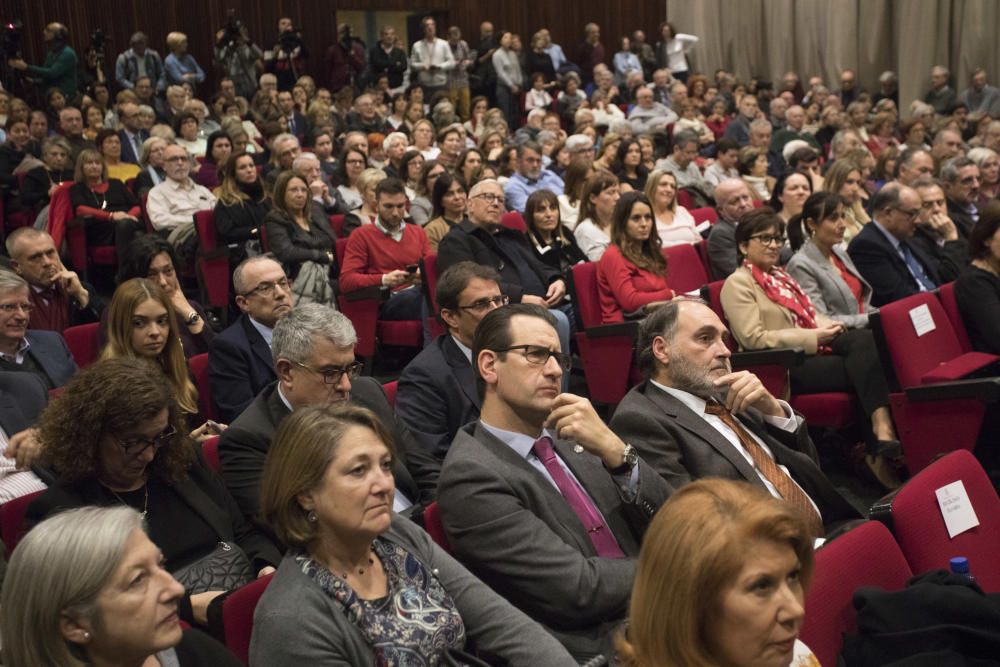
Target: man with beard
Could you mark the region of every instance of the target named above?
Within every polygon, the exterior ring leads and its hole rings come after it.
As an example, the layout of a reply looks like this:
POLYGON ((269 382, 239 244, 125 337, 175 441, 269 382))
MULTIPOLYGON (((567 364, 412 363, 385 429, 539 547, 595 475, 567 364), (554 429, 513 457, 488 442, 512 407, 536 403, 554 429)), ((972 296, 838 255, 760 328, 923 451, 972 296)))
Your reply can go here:
POLYGON ((786 402, 774 398, 752 372, 731 370, 728 331, 714 311, 701 301, 687 300, 669 303, 642 320, 638 341, 639 367, 648 379, 631 390, 620 403, 609 426, 618 436, 635 447, 641 458, 656 470, 675 489, 698 478, 715 477, 747 481, 799 507, 818 538, 840 521, 859 518, 858 513, 836 490, 819 467, 817 453, 803 418, 794 412, 786 402))

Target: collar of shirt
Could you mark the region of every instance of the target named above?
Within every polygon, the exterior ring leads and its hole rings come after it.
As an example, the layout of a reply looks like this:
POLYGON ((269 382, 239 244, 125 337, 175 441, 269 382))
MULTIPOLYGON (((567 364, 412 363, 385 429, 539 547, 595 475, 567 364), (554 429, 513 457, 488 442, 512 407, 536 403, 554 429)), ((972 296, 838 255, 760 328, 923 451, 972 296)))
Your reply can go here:
POLYGON ((897 252, 900 252, 900 248, 901 242, 874 218, 872 222, 875 226, 889 241, 897 252))
POLYGON ((266 326, 258 322, 249 316, 249 320, 252 325, 262 336, 269 348, 271 347, 272 341, 273 329, 266 326))
POLYGON ((406 225, 405 221, 401 222, 399 227, 394 231, 390 231, 382 224, 379 216, 376 216, 374 224, 377 229, 385 235, 389 237, 394 241, 400 243, 403 237, 403 231, 406 225))
POLYGON ((24 358, 30 348, 30 344, 26 338, 22 338, 19 344, 17 351, 12 355, 0 352, 0 357, 7 361, 19 364, 23 363, 24 358))
POLYGON ((543 436, 551 437, 554 443, 557 438, 548 429, 544 429, 536 436, 527 435, 498 428, 487 424, 484 420, 480 419, 480 423, 486 430, 512 449, 526 461, 532 453, 532 449, 536 441, 543 436))
POLYGON ((195 189, 196 185, 189 175, 184 181, 177 181, 168 177, 164 181, 170 188, 185 191, 191 191, 195 189))
POLYGON ((453 341, 464 355, 468 359, 471 365, 472 357, 472 350, 461 342, 455 335, 450 335, 453 341))
POLYGON ((281 386, 281 382, 280 379, 277 383, 277 390, 279 397, 283 404, 287 407, 290 412, 294 411, 293 407, 286 397, 284 395, 281 386))

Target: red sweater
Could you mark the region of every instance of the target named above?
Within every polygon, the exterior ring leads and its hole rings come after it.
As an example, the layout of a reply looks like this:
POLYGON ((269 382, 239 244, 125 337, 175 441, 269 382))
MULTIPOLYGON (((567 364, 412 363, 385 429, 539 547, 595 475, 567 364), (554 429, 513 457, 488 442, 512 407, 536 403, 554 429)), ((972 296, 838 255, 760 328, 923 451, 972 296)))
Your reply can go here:
MULTIPOLYGON (((403 229, 403 237, 399 243, 379 230, 374 224, 361 226, 352 232, 347 241, 340 276, 340 287, 344 294, 374 285, 381 285, 382 275, 395 270, 405 270, 406 265, 416 263, 431 252, 428 240, 424 229, 417 225, 408 223, 403 229)), ((408 287, 409 283, 405 283, 398 288, 408 287)))
POLYGON ((597 268, 597 281, 601 307, 602 323, 616 323, 625 321, 623 313, 633 312, 652 302, 672 299, 676 294, 668 287, 666 277, 640 268, 623 257, 617 246, 610 245, 600 259, 597 268))

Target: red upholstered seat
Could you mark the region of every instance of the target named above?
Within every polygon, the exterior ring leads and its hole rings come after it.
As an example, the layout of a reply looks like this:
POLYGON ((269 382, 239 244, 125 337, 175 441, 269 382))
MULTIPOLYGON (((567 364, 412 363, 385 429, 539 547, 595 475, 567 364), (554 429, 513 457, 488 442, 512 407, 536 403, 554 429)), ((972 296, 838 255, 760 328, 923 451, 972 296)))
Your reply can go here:
POLYGON ((199 247, 196 263, 196 268, 199 285, 206 302, 214 307, 227 308, 230 300, 230 269, 228 248, 219 246, 213 211, 199 211, 194 215, 194 220, 199 242, 199 247))
POLYGON ((899 547, 886 527, 876 522, 866 522, 820 548, 816 553, 815 575, 805 603, 805 616, 801 637, 823 665, 835 665, 842 646, 843 634, 856 630, 856 614, 852 601, 853 593, 861 586, 873 586, 888 590, 901 590, 912 573, 899 547))
POLYGON ((0 505, 0 535, 6 548, 8 559, 19 541, 23 536, 24 520, 27 509, 31 502, 41 495, 45 491, 38 491, 14 499, 0 505))
POLYGON ((90 265, 116 266, 118 261, 116 249, 113 245, 103 246, 93 246, 88 243, 85 232, 87 224, 97 224, 90 218, 73 216, 70 200, 69 188, 73 184, 64 184, 53 194, 49 227, 54 239, 60 238, 64 233, 69 251, 71 263, 76 271, 82 275, 86 276, 90 265))
POLYGON ((706 221, 712 224, 716 223, 718 219, 718 215, 716 209, 711 207, 704 207, 700 208, 696 208, 689 211, 697 224, 699 224, 706 221))
POLYGON ((336 238, 340 238, 344 236, 343 231, 345 219, 345 215, 341 214, 329 215, 330 224, 336 238))
POLYGON ((668 247, 662 249, 668 264, 667 274, 669 287, 679 294, 700 290, 708 281, 707 273, 695 246, 688 244, 680 244, 668 247))
POLYGON ((503 226, 525 233, 527 232, 527 226, 520 212, 514 211, 505 213, 502 217, 501 222, 503 226))
POLYGON ((431 253, 421 260, 420 268, 425 299, 428 304, 428 309, 430 316, 426 318, 425 323, 429 329, 432 337, 436 337, 446 332, 444 325, 438 320, 437 315, 439 309, 436 299, 436 288, 439 275, 437 267, 437 254, 431 253))
POLYGON ((227 596, 223 602, 223 621, 225 641, 226 646, 246 665, 249 661, 249 649, 253 626, 253 616, 258 602, 272 579, 273 574, 269 574, 254 581, 238 589, 227 596))
POLYGON ((67 327, 63 332, 63 336, 78 367, 82 369, 93 363, 99 355, 98 335, 99 329, 99 322, 67 327))
POLYGON ((387 400, 390 406, 394 407, 395 405, 398 386, 398 381, 392 381, 382 385, 383 391, 385 392, 387 400))
POLYGON ((972 347, 965 324, 958 306, 955 294, 955 282, 950 282, 940 287, 938 291, 938 297, 945 312, 954 330, 963 351, 968 352, 972 351, 972 347))
POLYGON ((450 545, 443 527, 437 502, 435 501, 427 506, 424 511, 423 518, 424 527, 426 531, 437 544, 443 549, 450 552, 450 545))
POLYGON ((193 356, 188 361, 188 365, 198 390, 199 408, 201 415, 207 419, 218 420, 219 416, 218 409, 215 403, 212 395, 211 388, 208 378, 208 354, 205 353, 193 356))
POLYGON ((202 454, 207 464, 213 471, 217 472, 221 471, 221 467, 218 450, 219 436, 214 436, 202 443, 202 454))
POLYGON ((1000 499, 982 467, 970 451, 958 450, 938 459, 908 481, 896 494, 891 503, 891 511, 893 531, 913 572, 918 574, 931 569, 948 568, 950 558, 960 556, 968 558, 971 571, 982 588, 989 593, 1000 593, 1000 499), (936 496, 936 490, 958 480, 962 481, 972 507, 981 524, 950 539, 936 496))

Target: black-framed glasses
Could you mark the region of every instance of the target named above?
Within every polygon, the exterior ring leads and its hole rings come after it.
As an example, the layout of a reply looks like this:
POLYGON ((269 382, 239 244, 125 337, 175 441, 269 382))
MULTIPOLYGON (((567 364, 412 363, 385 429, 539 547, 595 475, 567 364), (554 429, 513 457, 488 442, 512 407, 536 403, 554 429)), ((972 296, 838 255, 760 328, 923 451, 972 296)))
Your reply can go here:
POLYGON ((165 430, 152 438, 148 438, 139 436, 123 439, 116 436, 112 436, 122 448, 125 454, 131 456, 138 456, 151 447, 158 451, 170 443, 177 433, 176 428, 172 425, 168 425, 165 430))
POLYGON ((893 208, 900 213, 908 219, 912 219, 916 217, 920 213, 920 209, 905 209, 898 206, 893 208))
POLYGON ((482 200, 490 205, 495 204, 503 204, 504 200, 503 195, 499 195, 492 193, 481 193, 473 197, 473 198, 482 200))
POLYGON ((502 294, 497 296, 480 299, 466 306, 457 306, 461 310, 466 310, 479 312, 496 307, 501 307, 509 304, 510 298, 508 295, 502 294))
POLYGON ((520 351, 529 363, 540 366, 547 364, 549 358, 555 358, 560 367, 565 371, 569 371, 572 367, 572 359, 570 355, 555 351, 543 346, 537 345, 524 344, 512 346, 494 351, 500 353, 515 351, 520 351))
POLYGON ((246 298, 255 294, 266 295, 273 295, 276 288, 280 288, 284 292, 290 292, 291 283, 287 278, 283 278, 276 281, 272 281, 262 282, 242 295, 246 298))
POLYGON ((331 367, 320 369, 315 368, 295 360, 295 364, 312 372, 322 376, 324 383, 328 385, 335 385, 340 382, 345 373, 351 379, 357 378, 360 374, 363 367, 363 362, 356 361, 344 367, 331 367))
POLYGON ((757 235, 749 237, 758 240, 761 244, 767 246, 772 245, 783 246, 786 240, 786 237, 782 235, 757 235))

